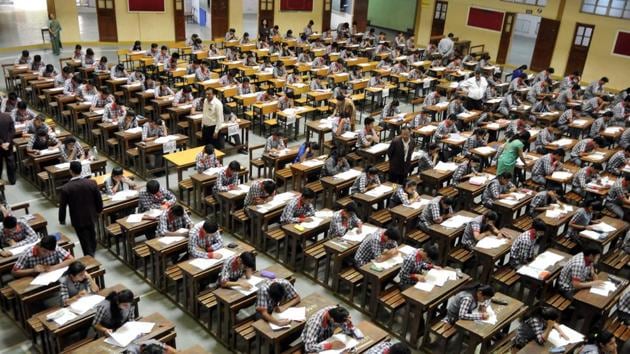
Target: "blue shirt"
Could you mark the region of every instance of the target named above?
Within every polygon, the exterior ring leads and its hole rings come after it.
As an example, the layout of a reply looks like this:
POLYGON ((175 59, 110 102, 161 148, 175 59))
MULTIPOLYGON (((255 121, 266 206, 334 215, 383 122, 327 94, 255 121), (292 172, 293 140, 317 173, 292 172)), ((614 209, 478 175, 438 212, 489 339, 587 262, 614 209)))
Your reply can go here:
MULTIPOLYGON (((296 157, 293 162, 295 163, 299 163, 303 155, 307 153, 307 148, 306 144, 302 144, 299 149, 296 157)), ((312 152, 308 152, 307 156, 305 157, 310 158, 313 156, 312 152)))

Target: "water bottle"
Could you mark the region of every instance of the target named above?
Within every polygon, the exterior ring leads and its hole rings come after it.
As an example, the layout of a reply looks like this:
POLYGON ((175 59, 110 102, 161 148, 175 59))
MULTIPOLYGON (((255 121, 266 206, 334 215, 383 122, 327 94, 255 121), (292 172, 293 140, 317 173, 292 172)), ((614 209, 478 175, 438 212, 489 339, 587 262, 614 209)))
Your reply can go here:
POLYGON ((95 160, 97 158, 98 154, 97 147, 95 146, 93 146, 91 154, 92 154, 91 159, 91 160, 95 160))

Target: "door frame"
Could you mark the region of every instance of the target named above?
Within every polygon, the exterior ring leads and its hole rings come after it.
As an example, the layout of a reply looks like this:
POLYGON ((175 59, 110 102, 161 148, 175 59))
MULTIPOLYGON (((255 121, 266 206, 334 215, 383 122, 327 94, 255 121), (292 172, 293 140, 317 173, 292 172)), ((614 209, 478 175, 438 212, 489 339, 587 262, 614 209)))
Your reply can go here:
POLYGON ((186 41, 186 34, 185 17, 184 0, 173 0, 174 4, 173 3, 174 9, 174 31, 175 29, 174 38, 175 41, 186 41))
POLYGON ((117 26, 115 8, 115 0, 96 0, 97 27, 99 32, 99 41, 104 42, 118 42, 117 26), (103 31, 101 28, 102 25, 107 25, 108 29, 113 28, 113 37, 104 37, 104 33, 109 33, 109 30, 103 31), (100 21, 104 11, 107 12, 111 11, 112 15, 107 17, 104 22, 100 21), (109 3, 111 4, 111 8, 107 7, 109 3), (106 7, 100 7, 104 3, 106 7))
POLYGON ((498 51, 497 52, 496 63, 501 64, 505 64, 508 55, 511 42, 511 39, 516 18, 516 13, 512 12, 504 12, 504 18, 499 45, 498 51))
POLYGON ((595 28, 595 25, 580 22, 576 22, 573 34, 571 38, 571 43, 567 59, 567 63, 565 67, 565 75, 570 74, 575 71, 583 72, 589 52, 592 41, 595 28), (575 40, 578 35, 578 30, 580 27, 591 28, 591 32, 587 46, 578 46, 581 47, 586 47, 583 62, 579 68, 575 67, 576 60, 574 51, 581 50, 576 48, 575 40))
MULTIPOLYGON (((443 36, 444 32, 445 23, 447 12, 448 14, 448 1, 442 0, 438 0, 435 4, 432 15, 431 33, 430 37, 441 36, 443 36), (439 19, 442 23, 441 27, 441 31, 435 32, 434 32, 436 20, 436 15, 438 10, 438 6, 440 6, 440 13, 444 12, 444 19, 439 19), (445 6, 447 7, 444 11, 443 7, 445 6)), ((421 5, 416 5, 419 6, 421 5)))
POLYGON ((532 71, 541 71, 546 69, 550 66, 556 43, 560 25, 560 21, 558 20, 541 17, 537 36, 531 61, 529 66, 532 71), (547 27, 544 23, 551 25, 553 23, 556 29, 552 28, 555 33, 542 33, 543 27, 547 27), (551 53, 540 53, 541 47, 545 49, 551 47, 551 53))

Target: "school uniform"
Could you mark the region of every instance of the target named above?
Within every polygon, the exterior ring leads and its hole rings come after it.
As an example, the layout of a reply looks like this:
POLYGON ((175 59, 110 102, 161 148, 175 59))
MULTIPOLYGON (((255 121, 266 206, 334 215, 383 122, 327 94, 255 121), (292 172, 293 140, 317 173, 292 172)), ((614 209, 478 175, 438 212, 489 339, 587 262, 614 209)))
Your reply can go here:
POLYGON ((165 189, 164 187, 160 187, 159 191, 154 194, 149 193, 146 188, 142 189, 139 193, 139 198, 138 211, 140 213, 145 212, 151 209, 158 209, 167 208, 171 206, 176 203, 176 198, 174 194, 170 191, 165 189))
POLYGON ((498 179, 493 179, 487 186, 484 190, 482 197, 482 200, 484 200, 484 205, 488 208, 492 208, 495 200, 499 197, 500 194, 505 194, 509 190, 515 186, 511 183, 513 182, 509 182, 505 185, 501 185, 498 179))
POLYGON ((366 172, 363 172, 354 182, 350 189, 350 194, 361 193, 365 193, 367 190, 367 186, 371 184, 381 185, 380 178, 376 175, 370 178, 366 172))
POLYGON ((280 220, 281 224, 286 224, 303 222, 302 221, 304 218, 313 216, 315 214, 315 210, 312 203, 305 203, 303 198, 302 196, 294 198, 289 201, 284 208, 280 220))
POLYGON ((164 236, 168 232, 174 232, 180 229, 184 228, 189 229, 193 224, 193 223, 190 217, 186 212, 180 217, 173 215, 169 208, 163 211, 158 220, 157 233, 158 236, 164 236))
POLYGON ((301 338, 304 344, 304 348, 307 353, 314 353, 332 349, 330 343, 323 343, 328 339, 333 336, 336 330, 340 329, 342 333, 350 336, 354 336, 354 328, 351 322, 340 324, 334 323, 328 312, 335 307, 333 305, 320 310, 311 316, 306 322, 302 331, 301 338))
MULTIPOLYGON (((449 298, 447 302, 447 313, 445 321, 451 324, 455 324, 459 320, 482 320, 482 315, 476 311, 479 304, 472 293, 469 291, 464 290, 449 298)), ((481 304, 488 306, 489 304, 489 300, 481 304)))
POLYGON ((116 323, 113 318, 113 315, 111 311, 111 304, 109 300, 106 299, 96 305, 94 318, 92 322, 92 327, 98 324, 106 328, 110 329, 115 330, 119 328, 127 322, 135 320, 135 305, 131 304, 128 309, 120 309, 121 315, 120 323, 116 323))
POLYGON ((78 292, 84 291, 89 294, 93 293, 90 286, 90 282, 88 278, 87 278, 82 281, 78 281, 76 282, 71 279, 70 275, 64 275, 59 280, 60 287, 59 294, 60 292, 61 307, 65 306, 66 301, 74 297, 80 293, 78 292))
MULTIPOLYGON (((574 215, 568 224, 573 224, 585 226, 589 225, 593 217, 592 213, 583 208, 579 208, 574 215)), ((567 236, 577 241, 578 237, 578 230, 573 229, 571 226, 568 226, 567 236)))
POLYGON ((265 281, 260 284, 257 293, 256 304, 256 308, 264 308, 268 314, 272 314, 275 308, 286 302, 291 300, 299 296, 296 290, 289 280, 278 278, 269 281, 265 281), (279 284, 284 290, 284 295, 280 301, 274 301, 269 294, 269 289, 272 284, 279 284))
POLYGON ((39 239, 38 235, 35 232, 28 224, 20 220, 19 219, 16 226, 13 230, 5 229, 3 223, 0 223, 0 246, 5 247, 14 247, 21 246, 34 243, 38 241, 39 239), (11 240, 15 242, 15 244, 10 246, 8 241, 11 240))
POLYGON ((203 221, 196 224, 189 232, 188 253, 195 258, 212 258, 214 252, 222 248, 223 246, 223 241, 221 233, 219 231, 209 234, 203 229, 204 221, 203 221))
POLYGON ((533 259, 535 252, 536 230, 530 229, 520 234, 513 242, 510 251, 510 264, 515 268, 520 266, 526 264, 533 259))
POLYGON ((37 265, 44 265, 53 266, 72 258, 72 255, 64 249, 58 246, 44 258, 39 252, 39 245, 34 245, 19 255, 13 267, 13 271, 33 268, 37 265))
POLYGON ((240 255, 236 255, 227 259, 223 264, 223 266, 219 275, 219 284, 224 284, 229 281, 232 282, 238 281, 245 273, 245 267, 241 261, 239 265, 239 259, 240 255))
POLYGON ((224 192, 229 190, 230 184, 235 186, 239 184, 239 176, 238 171, 231 171, 229 176, 227 172, 227 168, 222 168, 217 174, 217 179, 213 189, 214 192, 224 192))
POLYGON ((605 200, 605 207, 614 213, 618 218, 623 219, 624 215, 623 201, 626 197, 628 192, 628 186, 623 178, 618 178, 609 190, 605 200))
POLYGON ((403 288, 407 288, 415 284, 418 280, 415 274, 420 274, 433 268, 432 264, 422 257, 420 250, 415 250, 415 251, 404 257, 404 259, 399 273, 400 285, 403 288))
POLYGON ((206 169, 212 168, 221 167, 221 164, 214 154, 208 155, 204 152, 201 152, 196 155, 195 162, 196 169, 198 173, 203 173, 206 169))
POLYGON ((582 282, 593 280, 595 275, 594 265, 586 260, 583 253, 578 253, 571 258, 563 267, 560 273, 557 284, 558 288, 563 295, 568 298, 572 298, 576 289, 575 289, 571 281, 576 280, 582 282))
POLYGON ((440 204, 441 200, 444 197, 440 196, 436 197, 425 207, 420 215, 418 223, 418 227, 424 231, 427 232, 432 224, 434 224, 436 219, 440 218, 443 215, 449 214, 453 212, 452 206, 448 206, 445 210, 440 204))
POLYGON ((522 321, 513 340, 513 342, 516 348, 521 349, 531 341, 535 339, 537 343, 542 344, 545 342, 543 335, 546 328, 547 324, 545 320, 541 318, 532 316, 522 321))

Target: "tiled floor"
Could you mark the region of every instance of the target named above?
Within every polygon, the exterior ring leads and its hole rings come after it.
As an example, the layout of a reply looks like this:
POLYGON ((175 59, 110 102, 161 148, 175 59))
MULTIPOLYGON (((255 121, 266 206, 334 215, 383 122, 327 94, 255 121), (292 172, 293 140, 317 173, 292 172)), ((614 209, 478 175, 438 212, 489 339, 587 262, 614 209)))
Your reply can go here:
POLYGON ((48 27, 48 22, 46 8, 46 0, 15 0, 15 5, 0 5, 0 48, 9 47, 15 47, 24 45, 42 44, 41 27, 48 27))
POLYGON ((529 67, 532 57, 536 40, 536 38, 532 38, 519 35, 514 35, 511 40, 511 44, 509 53, 507 63, 513 65, 517 67, 524 64, 529 67))

